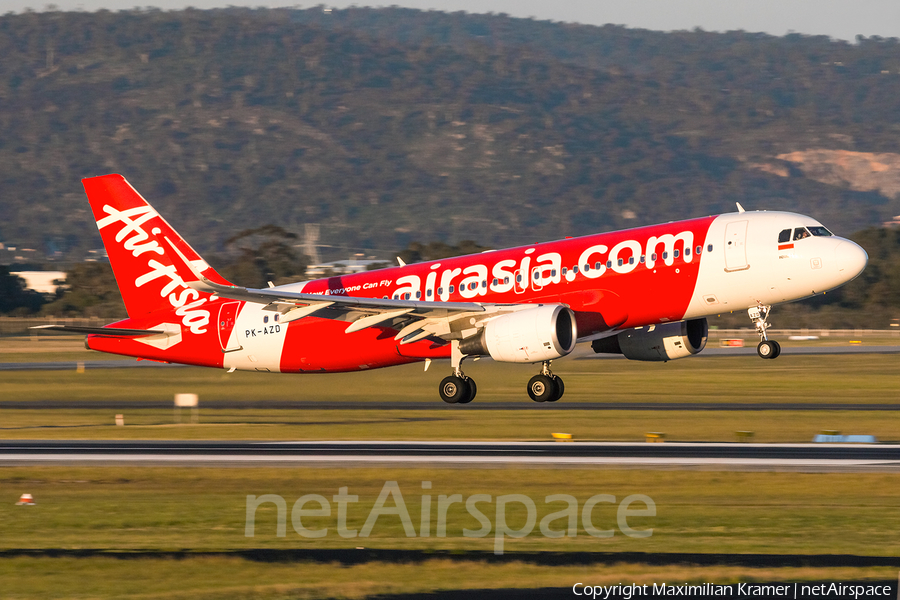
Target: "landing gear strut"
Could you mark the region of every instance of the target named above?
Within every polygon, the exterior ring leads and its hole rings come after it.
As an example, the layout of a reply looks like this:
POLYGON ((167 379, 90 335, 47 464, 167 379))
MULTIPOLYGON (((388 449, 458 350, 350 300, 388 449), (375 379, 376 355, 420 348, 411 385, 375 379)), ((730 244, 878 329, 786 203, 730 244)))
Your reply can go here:
POLYGON ((475 398, 477 391, 477 387, 473 379, 466 377, 461 369, 461 363, 466 356, 460 352, 458 339, 451 341, 451 361, 453 370, 453 374, 443 379, 440 384, 439 391, 442 400, 447 403, 454 404, 465 404, 470 402, 475 398))
POLYGON ((775 359, 780 355, 781 351, 780 345, 776 340, 768 340, 767 331, 770 326, 767 321, 772 306, 764 305, 759 306, 748 309, 749 318, 754 322, 756 329, 761 341, 757 347, 757 352, 760 357, 764 359, 775 359))
POLYGON ((536 402, 554 402, 561 398, 565 391, 565 387, 562 379, 554 374, 550 371, 550 361, 544 361, 542 364, 542 372, 530 379, 527 387, 527 391, 532 400, 536 402))
MULTIPOLYGON (((456 339, 451 344, 451 363, 453 370, 453 374, 443 379, 440 384, 439 389, 440 396, 443 401, 450 404, 466 404, 472 401, 477 393, 477 387, 474 380, 465 375, 461 369, 461 365, 466 356, 459 349, 459 343, 456 339)), ((527 391, 532 400, 536 402, 555 402, 563 396, 565 387, 562 379, 550 371, 550 361, 543 361, 541 373, 532 377, 528 383, 527 391)))

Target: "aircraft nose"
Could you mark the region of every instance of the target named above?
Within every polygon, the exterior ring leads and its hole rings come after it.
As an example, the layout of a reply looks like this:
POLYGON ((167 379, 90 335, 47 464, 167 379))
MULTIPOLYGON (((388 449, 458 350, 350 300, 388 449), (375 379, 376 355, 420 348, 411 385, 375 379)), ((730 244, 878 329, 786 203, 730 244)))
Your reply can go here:
POLYGON ((849 281, 857 277, 864 269, 868 260, 868 256, 864 249, 852 241, 844 240, 839 243, 835 248, 835 261, 838 268, 838 272, 845 282, 849 281))

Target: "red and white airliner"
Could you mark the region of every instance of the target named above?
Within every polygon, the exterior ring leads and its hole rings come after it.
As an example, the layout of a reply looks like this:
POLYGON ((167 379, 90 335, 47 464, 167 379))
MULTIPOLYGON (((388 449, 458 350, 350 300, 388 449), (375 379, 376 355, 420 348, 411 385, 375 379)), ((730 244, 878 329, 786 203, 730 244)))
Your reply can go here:
POLYGON ((852 241, 836 236, 811 217, 783 212, 739 212, 525 246, 261 289, 234 286, 212 269, 134 189, 121 175, 106 175, 82 180, 128 313, 127 319, 103 328, 64 327, 85 333, 89 349, 154 360, 227 369, 289 373, 317 373, 353 371, 450 358, 453 372, 439 384, 440 397, 447 403, 471 403, 477 385, 461 371, 464 358, 488 356, 497 361, 540 364, 540 372, 529 380, 526 392, 536 402, 554 402, 562 396, 565 385, 550 369, 551 361, 571 353, 577 342, 591 342, 595 352, 619 353, 634 360, 667 361, 696 355, 706 346, 708 315, 746 309, 759 334, 758 356, 771 360, 780 354, 779 343, 767 337, 770 306, 827 292, 857 277, 868 263, 865 251, 852 241))

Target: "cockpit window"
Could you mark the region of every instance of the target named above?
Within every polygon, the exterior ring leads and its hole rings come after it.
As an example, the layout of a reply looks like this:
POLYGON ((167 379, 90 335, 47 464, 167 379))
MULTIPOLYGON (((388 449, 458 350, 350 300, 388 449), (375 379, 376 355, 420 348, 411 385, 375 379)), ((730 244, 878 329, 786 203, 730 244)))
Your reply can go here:
POLYGON ((785 243, 790 241, 791 237, 791 229, 785 229, 780 232, 778 238, 778 243, 785 243))
POLYGON ((810 237, 810 233, 805 229, 807 228, 795 228, 794 231, 793 240, 795 241, 810 237))
POLYGON ((823 226, 811 226, 807 228, 813 236, 831 236, 834 234, 823 226))

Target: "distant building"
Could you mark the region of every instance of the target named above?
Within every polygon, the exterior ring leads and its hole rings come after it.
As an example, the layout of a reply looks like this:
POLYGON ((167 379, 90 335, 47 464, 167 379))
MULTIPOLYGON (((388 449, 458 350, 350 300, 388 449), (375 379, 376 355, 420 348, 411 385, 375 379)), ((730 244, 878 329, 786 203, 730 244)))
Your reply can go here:
POLYGON ((60 271, 17 271, 10 274, 20 277, 25 280, 27 289, 31 289, 41 293, 54 294, 58 286, 53 283, 56 280, 66 280, 67 273, 60 271))
POLYGON ((373 257, 361 258, 365 255, 359 254, 352 256, 346 261, 336 261, 329 263, 313 264, 308 266, 305 273, 308 278, 313 278, 325 276, 329 274, 338 275, 342 275, 353 274, 367 271, 370 265, 377 264, 383 264, 387 261, 375 259, 373 257))

